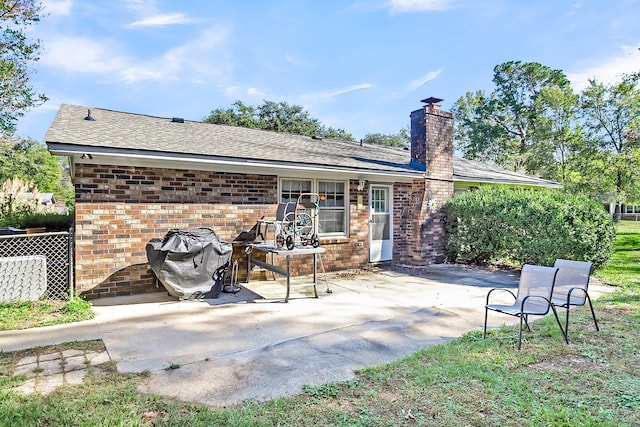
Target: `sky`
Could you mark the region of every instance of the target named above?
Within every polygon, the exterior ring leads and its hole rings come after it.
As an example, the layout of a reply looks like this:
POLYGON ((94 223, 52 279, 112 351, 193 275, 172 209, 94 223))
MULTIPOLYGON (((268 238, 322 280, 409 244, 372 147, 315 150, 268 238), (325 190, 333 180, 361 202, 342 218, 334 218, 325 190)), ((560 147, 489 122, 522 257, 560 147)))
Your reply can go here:
POLYGON ((507 61, 535 62, 565 72, 577 92, 583 89, 591 77, 606 83, 616 82, 623 73, 640 71, 640 0, 191 0, 43 0, 44 15, 39 23, 29 29, 29 36, 41 40, 43 48, 30 81, 37 91, 50 98, 45 104, 31 110, 18 123, 17 135, 42 141, 61 103, 165 117, 178 117, 200 121, 216 108, 229 108, 236 99, 254 107, 266 100, 300 105, 326 126, 347 130, 358 140, 369 133, 395 133, 409 125, 409 113, 423 106, 420 100, 432 96, 443 98, 442 109, 447 110, 468 91, 493 91, 493 67, 507 61))

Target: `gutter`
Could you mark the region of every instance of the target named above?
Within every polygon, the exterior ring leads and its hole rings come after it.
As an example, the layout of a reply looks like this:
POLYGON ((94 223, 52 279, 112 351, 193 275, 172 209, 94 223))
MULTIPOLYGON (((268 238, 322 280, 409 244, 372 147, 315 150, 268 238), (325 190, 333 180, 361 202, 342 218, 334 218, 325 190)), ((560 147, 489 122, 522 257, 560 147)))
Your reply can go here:
POLYGON ((510 180, 505 180, 503 179, 499 180, 487 178, 478 178, 466 177, 458 176, 454 174, 454 182, 460 182, 479 183, 488 184, 509 185, 530 186, 551 188, 555 188, 560 189, 564 188, 563 184, 558 183, 550 181, 532 181, 510 180))
POLYGON ((49 150, 53 155, 69 156, 73 159, 73 163, 92 164, 108 164, 136 166, 154 166, 177 169, 186 168, 194 169, 199 166, 204 170, 241 173, 254 173, 258 171, 264 174, 278 174, 278 171, 289 173, 293 171, 302 171, 322 175, 335 176, 336 174, 345 175, 359 179, 384 179, 410 182, 414 179, 424 178, 424 172, 418 171, 413 172, 391 171, 298 163, 294 163, 278 161, 255 160, 197 155, 174 154, 163 152, 151 152, 143 150, 121 150, 98 147, 79 146, 46 141, 49 150), (183 166, 179 164, 189 164, 183 166))

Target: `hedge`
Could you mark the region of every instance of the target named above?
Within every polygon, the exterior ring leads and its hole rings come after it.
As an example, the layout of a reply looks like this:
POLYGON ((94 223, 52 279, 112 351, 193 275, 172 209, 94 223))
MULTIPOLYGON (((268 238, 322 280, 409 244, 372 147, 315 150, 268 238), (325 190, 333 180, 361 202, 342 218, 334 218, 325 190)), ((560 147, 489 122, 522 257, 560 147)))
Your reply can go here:
POLYGON ((478 190, 461 194, 448 201, 445 207, 448 236, 448 260, 462 260, 480 265, 492 262, 507 262, 519 264, 553 265, 554 261, 559 258, 593 262, 596 268, 607 261, 611 253, 615 236, 615 228, 612 220, 601 204, 586 197, 557 190, 534 190, 484 187, 478 190))

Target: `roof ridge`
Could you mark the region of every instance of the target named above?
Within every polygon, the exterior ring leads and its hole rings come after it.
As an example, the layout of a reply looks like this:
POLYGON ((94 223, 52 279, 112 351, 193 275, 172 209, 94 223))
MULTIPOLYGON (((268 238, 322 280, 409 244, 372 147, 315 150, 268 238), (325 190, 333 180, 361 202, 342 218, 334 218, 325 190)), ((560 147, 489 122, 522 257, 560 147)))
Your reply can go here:
MULTIPOLYGON (((137 116, 152 118, 157 119, 171 119, 175 117, 181 117, 179 116, 174 116, 170 117, 160 116, 142 113, 138 113, 125 111, 116 110, 108 108, 98 107, 94 107, 84 106, 73 104, 62 103, 61 107, 65 106, 90 110, 94 111, 98 110, 99 111, 104 111, 113 113, 130 115, 137 116)), ((184 119, 187 121, 195 123, 203 123, 193 120, 184 119)))

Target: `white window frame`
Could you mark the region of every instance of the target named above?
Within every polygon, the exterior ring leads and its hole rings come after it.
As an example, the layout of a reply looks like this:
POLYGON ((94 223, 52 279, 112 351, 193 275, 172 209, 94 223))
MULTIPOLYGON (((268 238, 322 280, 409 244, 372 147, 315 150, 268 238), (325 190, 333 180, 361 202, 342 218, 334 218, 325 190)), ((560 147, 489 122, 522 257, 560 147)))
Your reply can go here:
MULTIPOLYGON (((333 182, 342 184, 344 187, 344 204, 343 208, 337 207, 326 208, 327 210, 344 212, 344 232, 338 232, 322 233, 318 231, 319 220, 315 221, 316 232, 319 237, 349 237, 349 180, 324 179, 320 178, 306 178, 283 176, 279 178, 278 195, 278 201, 283 203, 283 181, 307 181, 311 183, 311 188, 310 192, 314 193, 318 193, 319 185, 320 182, 333 182)), ((319 211, 322 212, 322 206, 319 211)))
POLYGON ((624 205, 625 214, 639 214, 640 212, 640 205, 624 205))

